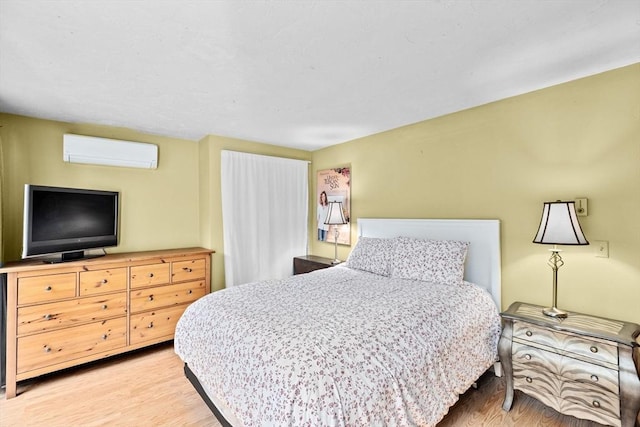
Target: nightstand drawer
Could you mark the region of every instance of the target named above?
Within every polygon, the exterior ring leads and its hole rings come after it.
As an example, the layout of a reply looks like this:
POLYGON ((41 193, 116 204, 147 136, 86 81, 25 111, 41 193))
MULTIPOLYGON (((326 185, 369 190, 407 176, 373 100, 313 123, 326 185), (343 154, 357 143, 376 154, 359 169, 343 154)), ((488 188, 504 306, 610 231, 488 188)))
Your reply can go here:
POLYGON ((559 376, 567 380, 590 385, 598 389, 605 390, 617 395, 619 390, 618 375, 618 371, 598 365, 585 362, 565 356, 526 345, 517 342, 513 342, 512 347, 514 367, 516 363, 531 371, 548 372, 559 376))
POLYGON ((333 259, 311 255, 304 256, 294 257, 293 262, 293 269, 294 275, 307 273, 322 269, 328 268, 337 265, 333 263, 333 259))
POLYGON ((513 363, 513 378, 514 388, 523 391, 562 413, 592 420, 605 424, 616 426, 620 426, 620 401, 618 396, 607 391, 575 382, 566 381, 555 375, 528 369, 522 365, 513 363))
POLYGON ((615 345, 607 344, 594 338, 584 338, 578 335, 571 334, 560 332, 538 327, 529 323, 522 323, 514 320, 513 333, 513 338, 531 342, 535 346, 544 346, 564 352, 570 353, 597 361, 603 362, 617 367, 618 361, 618 351, 615 345))

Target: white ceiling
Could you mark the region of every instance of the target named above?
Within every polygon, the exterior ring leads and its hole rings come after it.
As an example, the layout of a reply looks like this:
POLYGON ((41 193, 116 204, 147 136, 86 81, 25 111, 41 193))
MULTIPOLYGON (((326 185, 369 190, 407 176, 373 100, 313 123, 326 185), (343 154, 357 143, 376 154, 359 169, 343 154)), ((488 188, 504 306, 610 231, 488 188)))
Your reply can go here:
POLYGON ((148 133, 195 140, 211 134, 313 150, 634 63, 640 62, 640 0, 481 0, 369 1, 109 0, 0 0, 0 111, 41 118, 127 127, 148 133))

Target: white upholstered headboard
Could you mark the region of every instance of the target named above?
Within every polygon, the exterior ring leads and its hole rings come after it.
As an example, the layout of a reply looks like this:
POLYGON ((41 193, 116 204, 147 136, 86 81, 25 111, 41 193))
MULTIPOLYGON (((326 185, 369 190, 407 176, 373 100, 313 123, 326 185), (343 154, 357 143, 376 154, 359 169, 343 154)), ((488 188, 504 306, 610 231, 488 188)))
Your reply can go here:
POLYGON ((419 219, 394 219, 372 218, 359 218, 357 222, 358 226, 358 236, 385 238, 389 238, 401 236, 425 239, 466 241, 470 243, 465 263, 465 280, 475 283, 490 292, 497 307, 501 310, 501 266, 500 243, 500 220, 419 219))

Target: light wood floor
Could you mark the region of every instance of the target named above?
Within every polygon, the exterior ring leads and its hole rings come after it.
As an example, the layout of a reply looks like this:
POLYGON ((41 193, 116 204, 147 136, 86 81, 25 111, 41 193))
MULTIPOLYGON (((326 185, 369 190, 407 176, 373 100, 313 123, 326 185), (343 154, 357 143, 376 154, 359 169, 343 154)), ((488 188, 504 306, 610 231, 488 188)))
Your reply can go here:
MULTIPOLYGON (((156 347, 98 362, 21 383, 18 388, 19 395, 15 399, 5 400, 3 391, 0 395, 0 427, 31 426, 64 427, 83 426, 221 426, 183 374, 182 361, 174 354, 171 342, 156 347)), ((488 426, 593 427, 597 424, 562 415, 517 391, 512 410, 508 413, 501 410, 505 380, 486 374, 479 382, 478 390, 469 389, 438 426, 488 426)))

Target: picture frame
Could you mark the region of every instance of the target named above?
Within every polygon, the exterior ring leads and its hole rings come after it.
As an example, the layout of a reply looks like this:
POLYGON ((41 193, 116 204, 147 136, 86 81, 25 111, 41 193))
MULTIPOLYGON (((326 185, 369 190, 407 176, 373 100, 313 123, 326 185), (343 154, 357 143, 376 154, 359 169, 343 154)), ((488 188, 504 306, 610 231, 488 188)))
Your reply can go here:
POLYGON ((325 241, 330 243, 334 243, 335 235, 335 227, 338 227, 338 234, 337 243, 344 245, 351 245, 350 218, 351 166, 346 166, 320 170, 317 171, 316 200, 316 226, 317 234, 316 238, 320 241, 325 241), (342 202, 343 214, 348 224, 340 225, 328 225, 324 224, 328 211, 328 202, 342 202))

